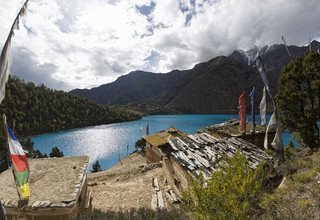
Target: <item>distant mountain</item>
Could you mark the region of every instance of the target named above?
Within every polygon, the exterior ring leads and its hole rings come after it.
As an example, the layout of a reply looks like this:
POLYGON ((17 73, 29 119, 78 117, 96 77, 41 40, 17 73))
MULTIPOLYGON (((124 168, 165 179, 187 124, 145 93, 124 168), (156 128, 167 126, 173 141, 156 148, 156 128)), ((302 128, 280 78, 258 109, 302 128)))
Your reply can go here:
MULTIPOLYGON (((274 45, 261 48, 255 47, 247 51, 240 50, 236 50, 228 56, 220 56, 203 63, 198 64, 193 68, 189 70, 174 70, 165 74, 137 71, 131 72, 127 75, 119 77, 116 81, 90 89, 76 89, 70 92, 97 101, 98 103, 110 105, 118 105, 153 104, 185 113, 233 113, 237 111, 238 97, 244 89, 249 94, 253 86, 256 86, 258 99, 256 101, 258 105, 259 99, 260 101, 263 84, 254 65, 254 61, 259 53, 265 65, 273 94, 275 94, 281 69, 290 62, 290 60, 303 55, 308 49, 308 47, 289 46, 291 57, 288 56, 284 45, 274 45)), ((320 42, 314 41, 311 44, 313 49, 318 49, 320 46, 320 42)), ((249 99, 247 95, 248 104, 249 99)))
POLYGON ((149 72, 139 71, 135 71, 131 72, 127 75, 121 76, 115 81, 111 83, 105 84, 95 88, 89 90, 87 89, 76 89, 70 92, 79 95, 97 101, 98 103, 110 105, 123 105, 131 103, 144 103, 153 102, 158 99, 165 95, 167 91, 171 89, 181 79, 185 76, 184 71, 175 70, 167 74, 158 74, 149 72))

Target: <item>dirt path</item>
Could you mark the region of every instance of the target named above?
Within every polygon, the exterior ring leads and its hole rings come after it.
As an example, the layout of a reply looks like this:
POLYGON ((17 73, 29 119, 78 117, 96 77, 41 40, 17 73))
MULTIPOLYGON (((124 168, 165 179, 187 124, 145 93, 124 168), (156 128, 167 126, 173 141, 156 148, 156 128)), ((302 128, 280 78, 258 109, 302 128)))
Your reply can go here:
POLYGON ((156 167, 148 171, 145 161, 145 158, 138 153, 134 153, 123 160, 115 166, 105 171, 96 173, 88 174, 88 189, 92 191, 93 201, 93 208, 104 210, 128 210, 132 208, 139 208, 141 207, 150 208, 151 204, 151 198, 154 193, 154 189, 152 185, 152 180, 154 177, 159 179, 159 182, 163 182, 162 169, 161 167, 156 167))

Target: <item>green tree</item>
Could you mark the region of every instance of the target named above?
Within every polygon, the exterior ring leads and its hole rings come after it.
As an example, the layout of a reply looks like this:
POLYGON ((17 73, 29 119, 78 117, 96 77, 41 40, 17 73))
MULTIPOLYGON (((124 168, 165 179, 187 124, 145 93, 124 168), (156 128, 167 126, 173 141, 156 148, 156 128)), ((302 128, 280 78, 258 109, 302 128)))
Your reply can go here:
POLYGON ((96 162, 92 164, 92 168, 91 172, 93 173, 102 171, 101 164, 100 166, 98 159, 96 162))
POLYGON ((138 151, 139 150, 144 150, 145 146, 146 146, 146 142, 145 139, 142 138, 140 139, 137 141, 136 140, 135 147, 138 151))
POLYGON ((279 110, 279 117, 281 122, 285 128, 292 132, 298 133, 302 145, 306 147, 315 148, 319 147, 320 143, 320 139, 319 128, 316 122, 320 120, 320 55, 313 51, 308 51, 303 58, 299 58, 284 68, 281 74, 278 88, 278 92, 276 96, 276 103, 279 110))
POLYGON ((262 192, 262 187, 264 179, 263 164, 260 164, 257 169, 254 170, 250 168, 244 155, 238 152, 231 158, 224 158, 218 165, 218 171, 214 172, 209 180, 206 181, 202 175, 198 176, 194 178, 190 187, 183 195, 185 207, 196 219, 205 219, 209 220, 214 219, 247 219, 252 216, 257 207, 259 194, 262 192))
POLYGON ((64 157, 64 155, 62 151, 60 151, 58 147, 53 147, 51 153, 48 155, 51 157, 64 157))

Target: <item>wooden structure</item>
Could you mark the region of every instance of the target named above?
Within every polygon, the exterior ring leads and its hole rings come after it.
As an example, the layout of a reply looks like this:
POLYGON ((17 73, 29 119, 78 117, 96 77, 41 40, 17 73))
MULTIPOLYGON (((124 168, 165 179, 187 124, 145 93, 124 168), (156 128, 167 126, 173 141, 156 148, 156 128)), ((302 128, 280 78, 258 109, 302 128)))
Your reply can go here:
POLYGON ((4 205, 8 220, 13 219, 27 219, 38 220, 42 219, 55 220, 76 219, 80 211, 87 208, 91 208, 91 197, 90 192, 87 191, 87 177, 86 172, 89 157, 85 156, 81 156, 79 157, 45 158, 28 160, 30 167, 30 186, 31 196, 29 200, 24 204, 19 201, 11 169, 7 170, 0 174, 0 198, 4 205))
MULTIPOLYGON (((202 173, 206 179, 209 179, 212 173, 216 171, 219 163, 224 156, 232 157, 238 150, 245 155, 251 168, 255 169, 260 162, 263 161, 271 160, 272 158, 266 151, 247 141, 241 138, 233 137, 217 138, 208 133, 203 131, 195 134, 188 134, 176 130, 175 135, 169 134, 166 139, 162 138, 160 142, 152 142, 153 138, 157 138, 157 134, 147 137, 145 137, 149 151, 146 155, 146 161, 154 161, 155 156, 152 154, 160 155, 155 162, 161 161, 164 173, 169 184, 177 195, 181 195, 181 192, 185 190, 189 185, 191 175, 202 173), (152 143, 158 143, 155 147, 152 143)), ((163 137, 164 133, 169 133, 166 131, 162 131, 159 137, 163 137)))
MULTIPOLYGON (((230 120, 223 123, 208 126, 201 131, 206 132, 217 138, 225 138, 236 137, 241 138, 257 146, 262 149, 264 149, 265 127, 260 125, 256 125, 255 132, 252 132, 252 123, 247 123, 246 127, 248 128, 246 133, 241 133, 238 128, 239 124, 239 120, 230 120)), ((269 130, 268 135, 268 148, 272 148, 271 144, 274 138, 276 131, 272 126, 269 130)))
POLYGON ((161 151, 164 149, 164 146, 169 146, 168 143, 171 137, 173 137, 181 134, 181 132, 173 128, 169 128, 169 129, 162 131, 159 132, 152 135, 147 135, 143 138, 146 140, 146 161, 148 164, 151 163, 156 163, 162 161, 163 156, 165 156, 164 152, 161 151), (161 145, 161 149, 159 148, 161 145))

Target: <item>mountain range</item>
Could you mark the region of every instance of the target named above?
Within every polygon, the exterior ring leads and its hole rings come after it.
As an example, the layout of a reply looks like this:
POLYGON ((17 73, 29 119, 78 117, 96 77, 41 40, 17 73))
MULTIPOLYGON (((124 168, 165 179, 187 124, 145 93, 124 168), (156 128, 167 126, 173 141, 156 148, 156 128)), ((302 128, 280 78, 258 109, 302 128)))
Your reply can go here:
MULTIPOLYGON (((300 55, 301 58, 308 49, 308 46, 289 46, 290 58, 288 55, 285 46, 280 44, 260 48, 254 47, 248 51, 236 50, 228 56, 218 56, 206 62, 200 63, 196 65, 190 70, 174 70, 165 74, 140 71, 133 71, 126 75, 120 76, 116 81, 90 89, 76 89, 69 92, 76 94, 106 105, 120 105, 124 106, 151 105, 162 106, 167 109, 182 113, 193 113, 197 114, 214 113, 237 113, 238 99, 243 90, 247 95, 247 103, 249 103, 249 95, 254 85, 256 87, 257 95, 256 104, 259 104, 262 94, 263 83, 255 65, 254 60, 259 54, 264 63, 267 74, 270 84, 270 89, 274 95, 277 90, 278 80, 282 68, 300 55)), ((316 50, 320 47, 320 43, 316 41, 312 41, 311 47, 316 50)), ((246 108, 250 109, 249 104, 246 108)))

